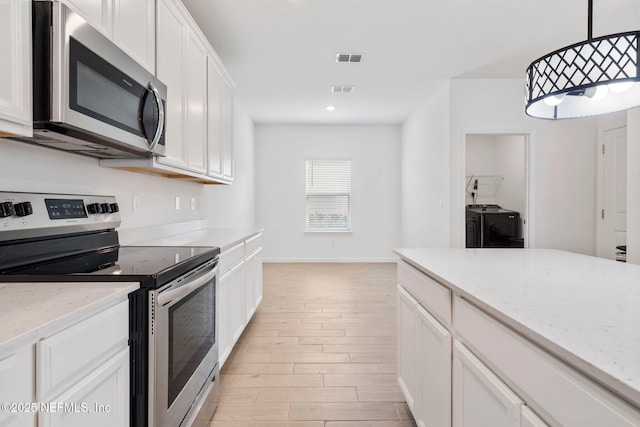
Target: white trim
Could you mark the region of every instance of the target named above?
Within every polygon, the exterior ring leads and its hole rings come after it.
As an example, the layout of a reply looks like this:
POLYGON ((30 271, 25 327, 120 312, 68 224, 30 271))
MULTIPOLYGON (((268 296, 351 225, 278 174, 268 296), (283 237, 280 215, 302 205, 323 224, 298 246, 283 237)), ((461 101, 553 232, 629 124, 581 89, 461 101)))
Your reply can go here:
POLYGON ((397 257, 393 258, 364 258, 360 259, 356 258, 329 259, 315 258, 263 258, 263 264, 266 263, 393 263, 397 262, 400 258, 397 257))
POLYGON ((461 132, 460 145, 460 164, 458 188, 458 192, 460 213, 459 226, 460 234, 459 243, 461 248, 465 248, 466 244, 465 238, 466 234, 465 223, 465 188, 466 162, 466 143, 467 135, 520 135, 525 137, 525 177, 527 194, 525 202, 526 206, 526 229, 522 234, 526 236, 525 243, 525 248, 535 248, 535 196, 535 130, 507 130, 491 131, 487 130, 477 131, 466 130, 461 132))

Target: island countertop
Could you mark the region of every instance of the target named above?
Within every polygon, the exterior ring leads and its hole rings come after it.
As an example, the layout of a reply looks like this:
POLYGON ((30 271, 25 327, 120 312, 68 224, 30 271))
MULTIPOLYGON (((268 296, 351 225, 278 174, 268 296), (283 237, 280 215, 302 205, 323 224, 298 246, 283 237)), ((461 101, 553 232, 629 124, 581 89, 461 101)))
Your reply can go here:
POLYGON ((640 266, 555 250, 541 249, 395 249, 396 253, 404 260, 449 288, 456 294, 467 300, 575 368, 640 407, 640 266))

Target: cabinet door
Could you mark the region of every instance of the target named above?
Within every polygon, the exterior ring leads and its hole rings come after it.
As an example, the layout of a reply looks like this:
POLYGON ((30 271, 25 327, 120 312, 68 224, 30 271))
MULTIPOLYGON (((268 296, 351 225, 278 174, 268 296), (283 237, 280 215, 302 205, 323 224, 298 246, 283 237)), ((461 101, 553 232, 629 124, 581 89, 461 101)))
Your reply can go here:
POLYGON ((189 170, 196 172, 205 173, 207 169, 206 160, 206 146, 207 142, 206 125, 207 83, 207 52, 206 43, 193 31, 189 31, 186 61, 187 119, 187 157, 189 170))
POLYGON ((531 409, 526 406, 522 406, 521 421, 521 427, 548 427, 548 425, 537 416, 531 409))
MULTIPOLYGON (((26 403, 35 402, 34 389, 34 355, 33 346, 29 345, 14 351, 4 353, 0 353, 0 402, 5 403, 26 403)), ((17 411, 17 406, 15 412, 7 411, 0 411, 0 426, 5 427, 33 427, 35 422, 35 412, 17 411)))
POLYGON ((414 402, 416 418, 419 426, 451 426, 451 358, 452 336, 440 323, 417 303, 416 310, 418 321, 418 355, 420 386, 420 401, 414 402))
POLYGON ((186 113, 184 79, 185 75, 184 70, 186 58, 186 46, 188 26, 181 12, 172 0, 159 0, 157 7, 157 74, 159 79, 167 85, 166 116, 166 156, 158 159, 160 163, 183 168, 187 168, 187 145, 185 139, 185 133, 186 113))
POLYGON ((222 178, 222 152, 221 129, 221 101, 223 80, 215 64, 215 60, 210 56, 208 56, 207 79, 207 118, 208 168, 207 175, 222 178))
POLYGON ((155 0, 114 0, 113 39, 121 48, 153 74, 155 74, 155 0))
POLYGON ((246 309, 246 322, 249 322, 262 298, 262 249, 259 248, 247 257, 245 261, 246 265, 246 293, 245 297, 246 309))
POLYGON ((416 312, 416 307, 417 303, 402 287, 398 286, 397 291, 397 330, 398 348, 397 361, 398 379, 399 385, 405 397, 407 404, 415 417, 416 403, 420 399, 419 390, 418 350, 418 342, 417 338, 418 324, 418 320, 416 312))
POLYGON ((223 178, 232 181, 234 172, 233 167, 233 94, 230 85, 223 79, 221 87, 221 132, 222 154, 222 170, 223 178))
POLYGON ((505 384, 467 349, 457 339, 454 344, 453 359, 453 427, 475 427, 480 426, 503 427, 520 427, 521 407, 523 403, 505 384))
POLYGON ((60 402, 69 405, 75 405, 54 412, 50 411, 40 412, 37 423, 41 427, 102 427, 125 426, 129 423, 129 351, 127 347, 96 369, 89 375, 77 383, 58 397, 51 399, 51 402, 60 402))
POLYGON ((246 318, 245 311, 245 285, 244 280, 245 266, 245 262, 241 261, 222 275, 220 279, 218 298, 219 340, 219 355, 221 368, 229 356, 245 325, 246 318))
POLYGON ((2 65, 0 69, 0 136, 11 134, 26 136, 32 136, 32 107, 31 36, 31 0, 10 0, 0 2, 0 52, 2 52, 2 65))
POLYGON ((89 24, 103 33, 111 40, 113 33, 112 16, 113 0, 63 0, 64 3, 68 4, 71 8, 82 16, 89 24))

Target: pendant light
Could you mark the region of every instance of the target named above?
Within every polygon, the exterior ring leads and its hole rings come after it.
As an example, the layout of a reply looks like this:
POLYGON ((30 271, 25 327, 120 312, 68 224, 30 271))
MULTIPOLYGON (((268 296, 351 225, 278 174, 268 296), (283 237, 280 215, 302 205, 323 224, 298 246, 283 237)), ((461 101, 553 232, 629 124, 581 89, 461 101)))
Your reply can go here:
POLYGON ((534 118, 553 119, 566 119, 592 116, 621 111, 640 105, 640 80, 639 49, 640 31, 634 31, 593 38, 592 31, 593 0, 588 0, 588 39, 584 41, 554 51, 532 62, 526 73, 526 114, 534 118))

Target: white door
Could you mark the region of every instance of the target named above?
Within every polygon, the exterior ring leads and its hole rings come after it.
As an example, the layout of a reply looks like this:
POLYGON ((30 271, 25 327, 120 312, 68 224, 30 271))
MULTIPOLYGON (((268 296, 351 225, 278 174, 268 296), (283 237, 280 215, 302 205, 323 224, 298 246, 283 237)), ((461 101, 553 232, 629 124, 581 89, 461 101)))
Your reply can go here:
POLYGON ((601 190, 599 195, 600 207, 598 219, 598 231, 597 256, 615 260, 616 246, 626 245, 626 225, 627 205, 626 201, 627 183, 627 166, 626 127, 604 131, 604 140, 601 149, 602 160, 600 170, 601 190))
POLYGON ((125 50, 128 54, 142 65, 149 71, 155 74, 155 0, 114 0, 113 38, 115 43, 125 50))
POLYGON ((520 427, 522 401, 494 374, 463 345, 457 339, 454 344, 453 361, 453 427, 520 427))
POLYGON ((207 146, 206 121, 207 87, 207 52, 206 43, 193 31, 189 31, 187 50, 186 76, 187 112, 187 138, 188 152, 187 157, 189 170, 202 173, 207 172, 206 144, 207 146))
POLYGON ((529 407, 522 405, 522 411, 521 416, 522 418, 521 423, 521 427, 548 427, 548 425, 542 421, 529 407))

